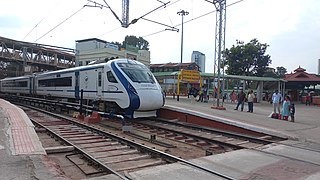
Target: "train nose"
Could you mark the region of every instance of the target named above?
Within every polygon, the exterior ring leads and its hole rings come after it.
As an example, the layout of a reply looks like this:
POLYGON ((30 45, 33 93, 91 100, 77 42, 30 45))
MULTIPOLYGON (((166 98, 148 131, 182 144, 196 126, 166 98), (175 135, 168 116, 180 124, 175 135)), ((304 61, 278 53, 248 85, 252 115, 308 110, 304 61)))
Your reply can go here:
POLYGON ((164 103, 163 101, 164 101, 162 92, 158 90, 141 90, 139 93, 140 101, 140 105, 139 110, 143 111, 150 110, 154 110, 158 109, 162 107, 164 103))

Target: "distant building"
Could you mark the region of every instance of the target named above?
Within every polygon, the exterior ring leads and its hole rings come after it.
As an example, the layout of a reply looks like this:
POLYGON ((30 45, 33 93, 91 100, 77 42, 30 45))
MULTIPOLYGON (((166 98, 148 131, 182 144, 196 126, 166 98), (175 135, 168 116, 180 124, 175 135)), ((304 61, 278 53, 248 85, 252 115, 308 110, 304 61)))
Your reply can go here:
POLYGON ((116 45, 100 39, 96 38, 89 38, 91 39, 77 40, 76 43, 76 66, 80 66, 87 65, 91 62, 95 61, 102 62, 107 58, 125 58, 134 59, 148 66, 150 65, 150 51, 144 50, 139 50, 138 48, 128 45, 125 49, 121 49, 116 45))
POLYGON ((199 66, 195 63, 166 63, 164 64, 151 64, 150 67, 151 72, 173 72, 181 70, 179 69, 194 70, 199 70, 199 66))
POLYGON ((270 67, 266 67, 265 72, 274 73, 275 75, 276 71, 275 68, 270 67))
POLYGON ((202 53, 198 51, 193 51, 192 54, 191 58, 191 62, 195 62, 200 68, 201 73, 202 72, 205 72, 205 61, 206 59, 205 54, 202 53))

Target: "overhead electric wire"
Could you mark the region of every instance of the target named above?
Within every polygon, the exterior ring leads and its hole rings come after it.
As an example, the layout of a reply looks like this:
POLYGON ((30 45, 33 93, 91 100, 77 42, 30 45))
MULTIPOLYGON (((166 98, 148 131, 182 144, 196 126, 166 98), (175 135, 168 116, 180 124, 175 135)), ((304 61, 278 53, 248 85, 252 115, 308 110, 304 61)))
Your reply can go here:
POLYGON ((100 37, 112 32, 121 28, 123 26, 120 26, 116 28, 102 34, 96 37, 100 37))
POLYGON ((72 14, 64 20, 55 26, 47 32, 40 37, 33 42, 36 42, 45 36, 58 27, 68 20, 82 10, 85 6, 82 6, 81 8, 72 14))
MULTIPOLYGON (((23 40, 36 28, 37 28, 38 25, 47 17, 48 17, 48 15, 44 17, 28 32, 26 36, 23 36, 25 37, 21 40, 23 40)), ((56 4, 53 8, 51 8, 49 13, 46 14, 50 14, 52 11, 52 10, 56 8, 57 6, 62 0, 61 0, 57 3, 56 4)))
MULTIPOLYGON (((213 13, 217 11, 218 10, 214 10, 199 16, 191 19, 184 22, 184 24, 198 19, 213 13)), ((142 37, 146 37, 161 33, 167 30, 168 29, 163 29, 165 30, 162 30, 152 33, 142 36, 142 37)), ((243 1, 245 0, 239 0, 235 2, 228 5, 225 6, 228 7, 234 5, 243 1)), ((180 24, 182 23, 178 24, 172 27, 176 27, 182 25, 180 24)))
POLYGON ((37 29, 37 26, 46 18, 42 18, 29 32, 24 36, 22 40, 24 40, 36 27, 37 29))

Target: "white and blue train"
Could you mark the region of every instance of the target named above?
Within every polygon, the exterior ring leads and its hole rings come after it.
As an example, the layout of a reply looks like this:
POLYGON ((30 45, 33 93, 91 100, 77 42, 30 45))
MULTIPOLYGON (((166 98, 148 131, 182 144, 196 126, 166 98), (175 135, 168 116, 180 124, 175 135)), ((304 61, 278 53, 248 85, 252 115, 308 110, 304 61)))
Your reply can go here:
POLYGON ((103 102, 105 112, 121 113, 130 118, 147 117, 156 116, 156 111, 164 105, 164 99, 161 88, 156 79, 147 67, 141 63, 137 61, 126 59, 115 59, 104 63, 89 65, 54 71, 19 77, 6 78, 1 80, 0 92, 5 93, 10 93, 31 96, 42 96, 60 98, 65 98, 69 100, 76 99, 80 99, 81 89, 83 93, 83 98, 91 102, 96 101, 103 102))

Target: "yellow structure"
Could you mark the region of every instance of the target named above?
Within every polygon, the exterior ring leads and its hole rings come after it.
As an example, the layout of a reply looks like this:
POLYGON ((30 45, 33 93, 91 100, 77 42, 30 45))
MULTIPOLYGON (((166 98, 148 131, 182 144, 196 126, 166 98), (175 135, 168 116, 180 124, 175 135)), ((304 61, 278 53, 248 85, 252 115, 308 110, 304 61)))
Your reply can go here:
POLYGON ((202 79, 200 75, 200 72, 196 70, 186 70, 182 69, 182 71, 181 69, 178 75, 177 90, 177 94, 179 97, 180 93, 180 82, 183 81, 189 83, 200 83, 200 87, 202 87, 202 79))

